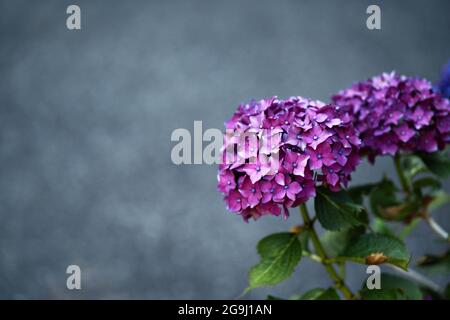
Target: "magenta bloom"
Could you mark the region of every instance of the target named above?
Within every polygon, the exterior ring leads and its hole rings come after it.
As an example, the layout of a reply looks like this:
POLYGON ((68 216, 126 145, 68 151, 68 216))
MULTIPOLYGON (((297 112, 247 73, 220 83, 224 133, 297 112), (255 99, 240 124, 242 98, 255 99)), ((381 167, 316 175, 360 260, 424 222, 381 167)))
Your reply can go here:
POLYGON ((286 174, 280 173, 275 176, 275 180, 277 184, 275 192, 273 199, 277 202, 283 202, 287 198, 293 201, 296 201, 296 196, 302 189, 300 185, 297 181, 293 181, 291 177, 286 174))
POLYGON ((316 195, 316 188, 318 184, 326 185, 334 192, 347 185, 351 174, 359 162, 359 149, 360 141, 347 115, 340 113, 336 106, 293 96, 285 101, 274 98, 252 102, 248 104, 240 105, 234 115, 225 125, 228 130, 233 130, 232 136, 225 138, 222 158, 228 160, 219 165, 218 188, 225 196, 227 207, 230 211, 239 213, 246 221, 251 218, 256 219, 264 215, 279 215, 283 212, 286 218, 288 214, 288 209, 300 205, 316 195), (225 149, 229 154, 224 157, 225 149))
POLYGON ((433 90, 431 83, 424 79, 401 76, 393 72, 383 74, 363 82, 357 83, 333 96, 333 102, 337 105, 342 118, 348 117, 348 121, 352 121, 359 133, 362 141, 361 152, 368 155, 370 160, 374 162, 375 156, 388 154, 395 155, 399 152, 434 152, 443 149, 450 141, 449 137, 450 127, 450 105, 449 101, 433 90))

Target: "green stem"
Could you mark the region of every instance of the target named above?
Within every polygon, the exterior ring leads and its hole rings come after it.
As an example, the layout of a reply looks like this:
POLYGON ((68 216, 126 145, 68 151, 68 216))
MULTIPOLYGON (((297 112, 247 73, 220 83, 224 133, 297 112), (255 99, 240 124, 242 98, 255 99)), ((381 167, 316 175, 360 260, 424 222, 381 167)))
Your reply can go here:
POLYGON ((306 227, 309 232, 312 241, 317 254, 321 259, 324 266, 331 278, 335 283, 336 287, 342 292, 346 299, 355 299, 355 297, 347 286, 344 281, 339 275, 334 268, 332 264, 328 263, 329 259, 324 249, 316 231, 314 228, 313 224, 308 212, 306 205, 302 204, 300 207, 300 212, 304 221, 306 227))
MULTIPOLYGON (((421 218, 429 225, 433 232, 446 241, 450 241, 449 233, 445 231, 433 218, 429 217, 426 212, 421 218)), ((411 192, 408 182, 401 167, 401 157, 397 154, 394 158, 395 168, 403 190, 403 191, 407 197, 411 192)))
POLYGON ((399 155, 397 154, 394 158, 395 170, 396 168, 397 175, 400 181, 400 183, 404 192, 408 195, 410 192, 410 190, 408 182, 404 173, 401 166, 401 159, 399 155))
POLYGON ((339 273, 342 279, 345 279, 346 273, 346 266, 345 262, 340 262, 338 263, 339 273))
POLYGON ((307 257, 316 262, 320 263, 324 263, 324 260, 322 258, 315 254, 304 250, 302 250, 302 256, 307 257))

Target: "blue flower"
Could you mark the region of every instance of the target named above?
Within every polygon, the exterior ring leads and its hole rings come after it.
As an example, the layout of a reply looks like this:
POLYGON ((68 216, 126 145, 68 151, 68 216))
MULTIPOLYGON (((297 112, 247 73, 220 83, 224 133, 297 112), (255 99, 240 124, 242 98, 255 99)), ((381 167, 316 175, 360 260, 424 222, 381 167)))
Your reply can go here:
POLYGON ((444 67, 442 70, 441 74, 441 78, 439 82, 435 86, 438 91, 446 98, 450 98, 450 60, 444 67))

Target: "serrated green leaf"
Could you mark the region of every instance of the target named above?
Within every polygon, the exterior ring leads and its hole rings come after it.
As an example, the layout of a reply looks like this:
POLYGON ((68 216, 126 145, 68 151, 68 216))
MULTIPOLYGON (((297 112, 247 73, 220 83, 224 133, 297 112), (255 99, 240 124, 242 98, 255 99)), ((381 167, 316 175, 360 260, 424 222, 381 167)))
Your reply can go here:
POLYGON ((382 273, 380 280, 381 289, 375 289, 369 290, 366 286, 366 282, 363 283, 363 288, 361 292, 363 296, 363 299, 368 300, 375 299, 388 300, 392 299, 421 300, 423 296, 423 294, 418 285, 411 281, 406 279, 399 276, 388 273, 382 273))
POLYGON ((450 158, 446 152, 436 152, 432 153, 420 153, 419 155, 422 160, 430 171, 439 177, 448 177, 450 174, 450 158))
POLYGON ((383 234, 365 234, 354 240, 344 251, 341 256, 341 258, 363 264, 366 264, 366 258, 371 255, 377 253, 382 253, 387 259, 386 263, 392 264, 406 270, 410 259, 410 257, 403 242, 397 238, 383 234))
POLYGON ((419 287, 415 283, 408 280, 404 278, 391 274, 387 273, 383 273, 381 276, 381 285, 383 289, 399 289, 399 293, 401 294, 402 298, 409 300, 422 300, 423 295, 419 287))
POLYGON ((321 237, 321 241, 326 253, 330 257, 335 257, 341 254, 346 247, 356 238, 362 234, 363 234, 365 230, 364 227, 358 227, 354 228, 346 229, 339 231, 325 231, 321 237))
POLYGON ((317 288, 308 291, 298 298, 297 300, 340 300, 339 296, 334 288, 322 289, 324 288, 317 288))
POLYGON ((302 256, 302 250, 300 242, 296 234, 290 233, 277 233, 264 238, 258 244, 257 249, 262 261, 250 269, 249 276, 249 289, 253 289, 258 287, 265 286, 275 285, 287 279, 294 271, 302 256))
POLYGON ((367 213, 364 208, 364 207, 358 204, 354 203, 345 191, 336 192, 332 192, 322 187, 317 189, 317 195, 315 199, 315 209, 318 220, 325 229, 335 231, 359 225, 367 225, 368 221, 367 213))

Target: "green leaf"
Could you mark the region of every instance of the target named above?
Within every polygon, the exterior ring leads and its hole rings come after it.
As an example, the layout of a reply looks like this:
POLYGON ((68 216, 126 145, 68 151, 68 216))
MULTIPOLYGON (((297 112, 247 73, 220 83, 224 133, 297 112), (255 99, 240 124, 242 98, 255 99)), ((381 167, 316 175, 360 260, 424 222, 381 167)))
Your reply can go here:
POLYGON ((440 189, 442 187, 442 183, 438 180, 432 177, 424 177, 413 182, 413 186, 414 190, 418 190, 422 191, 422 189, 428 188, 432 190, 433 191, 440 189))
POLYGON ((384 209, 386 208, 390 208, 400 205, 396 194, 398 190, 394 183, 390 180, 384 177, 382 181, 374 188, 372 190, 370 194, 370 204, 372 211, 375 215, 385 219, 391 219, 384 209))
POLYGON ((423 295, 419 287, 415 283, 408 280, 404 278, 391 274, 387 273, 383 273, 381 276, 381 285, 383 289, 394 289, 399 290, 399 292, 404 299, 411 300, 422 300, 423 295))
POLYGON ((414 155, 403 155, 401 165, 401 167, 403 171, 405 176, 408 180, 410 182, 412 181, 414 177, 421 173, 427 172, 427 169, 425 165, 422 160, 418 156, 414 155))
POLYGON ((438 292, 426 287, 422 287, 419 289, 421 289, 423 300, 437 300, 448 299, 446 298, 445 297, 445 292, 443 293, 438 292))
POLYGON ((322 289, 324 288, 317 288, 308 291, 298 298, 297 300, 340 300, 339 296, 334 288, 322 289))
POLYGON ((360 295, 363 301, 364 300, 397 300, 399 296, 400 292, 398 289, 387 289, 381 288, 383 289, 374 289, 372 290, 364 289, 360 291, 360 295))
POLYGON ((438 191, 432 195, 432 200, 428 205, 428 209, 429 211, 433 211, 445 205, 450 202, 450 194, 447 193, 443 191, 438 191))
POLYGON ((441 255, 427 255, 419 259, 418 264, 418 266, 430 273, 450 273, 450 250, 448 250, 448 251, 441 255))
POLYGON ((414 300, 422 300, 423 294, 418 285, 411 281, 401 277, 392 274, 386 273, 382 273, 380 281, 381 289, 375 289, 369 290, 366 286, 366 282, 364 282, 363 287, 361 294, 364 300, 390 300, 394 299, 401 300, 399 299, 414 300))
POLYGON ((302 250, 307 251, 309 251, 309 246, 310 234, 307 230, 303 230, 298 234, 298 238, 300 242, 302 250))
POLYGON ((265 286, 275 285, 285 280, 293 273, 301 258, 302 254, 302 250, 300 242, 296 234, 290 233, 277 233, 264 238, 258 244, 257 249, 262 261, 250 269, 249 276, 249 289, 253 289, 258 287, 265 286))
POLYGON ((406 270, 410 259, 410 257, 403 242, 395 237, 383 234, 365 234, 353 241, 344 251, 340 258, 353 261, 357 263, 366 264, 374 264, 383 263, 383 261, 378 258, 379 262, 375 263, 369 258, 372 254, 381 253, 385 258, 386 262, 397 266, 406 270))
POLYGON ((315 199, 315 209, 318 219, 323 227, 326 229, 336 231, 347 228, 360 225, 367 225, 368 221, 367 213, 364 208, 364 207, 358 204, 354 203, 345 191, 336 192, 332 192, 322 187, 317 189, 317 195, 315 199))
POLYGON ((376 216, 373 222, 373 226, 372 228, 374 232, 391 236, 395 236, 395 234, 387 224, 381 219, 377 217, 376 216))
POLYGON ((346 229, 339 231, 325 231, 321 237, 321 241, 326 253, 330 257, 335 257, 341 254, 346 247, 356 238, 365 232, 364 227, 357 227, 355 228, 346 229))
POLYGON ((270 295, 268 295, 266 299, 267 300, 285 300, 281 298, 276 296, 270 295))
POLYGON ((419 155, 422 160, 430 171, 436 175, 440 177, 448 177, 450 174, 450 158, 446 152, 435 152, 433 153, 420 153, 419 155))
POLYGON ((347 192, 352 201, 358 204, 363 204, 364 196, 368 196, 372 191, 374 188, 378 186, 378 183, 371 183, 367 184, 351 187, 347 189, 347 192))
POLYGON ((399 201, 397 197, 398 190, 393 182, 385 177, 376 188, 373 189, 370 195, 370 205, 372 210, 375 215, 385 220, 392 221, 401 221, 408 217, 417 213, 422 204, 422 199, 419 197, 413 194, 403 201, 399 201))

